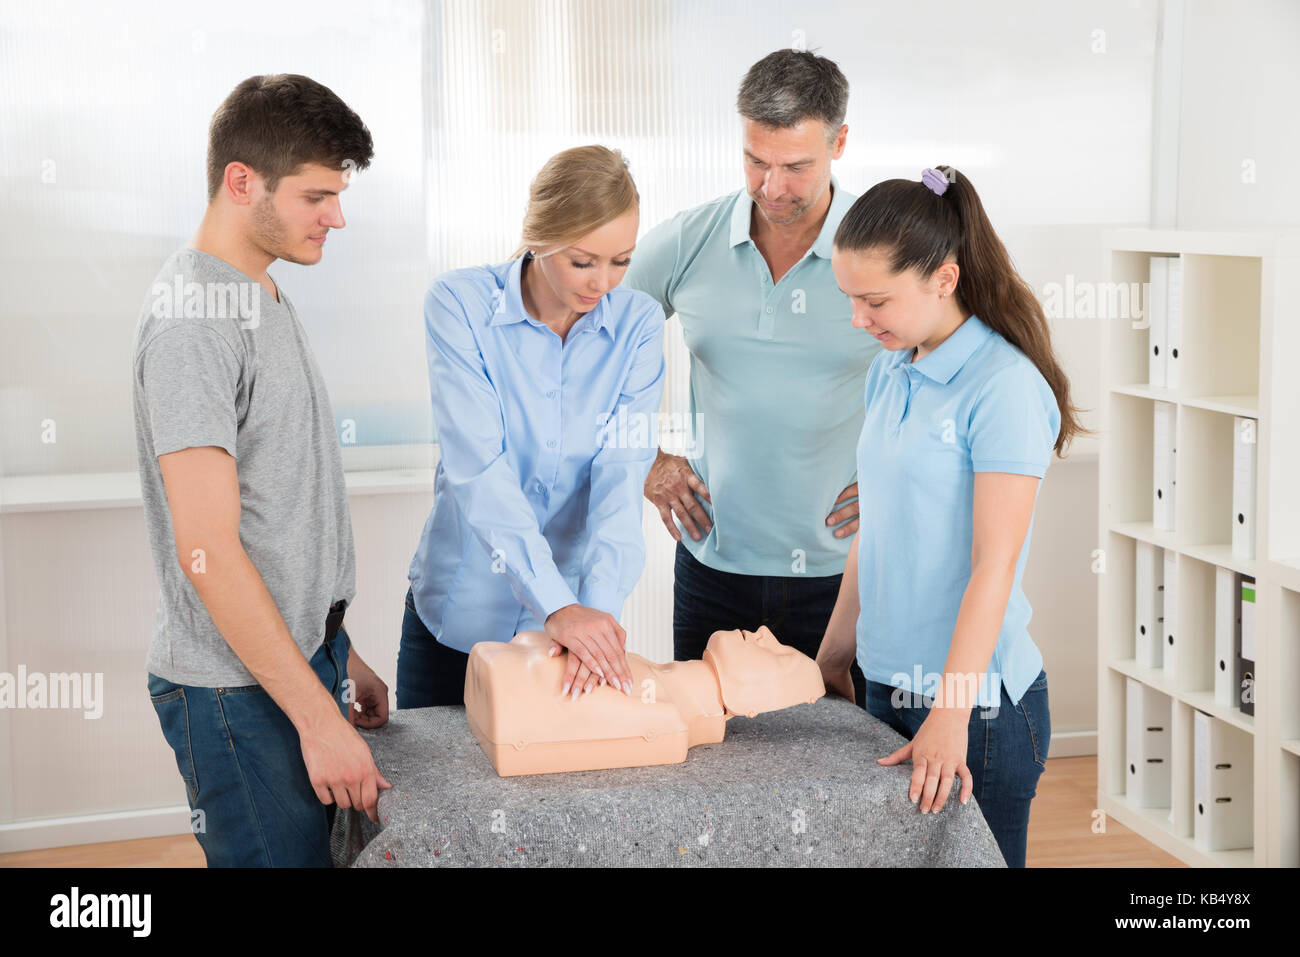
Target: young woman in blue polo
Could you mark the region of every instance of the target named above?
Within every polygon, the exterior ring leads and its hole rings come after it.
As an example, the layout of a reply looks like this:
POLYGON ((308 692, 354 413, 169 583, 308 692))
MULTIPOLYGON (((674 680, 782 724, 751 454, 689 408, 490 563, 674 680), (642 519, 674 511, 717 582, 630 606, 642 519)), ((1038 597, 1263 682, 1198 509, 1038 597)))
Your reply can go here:
POLYGON ((828 689, 853 698, 849 667, 855 656, 867 678, 867 710, 910 740, 879 763, 913 762, 910 796, 923 813, 940 811, 958 778, 962 804, 974 795, 1009 866, 1024 866, 1030 803, 1046 761, 1050 736, 1047 680, 1040 652, 1026 629, 1032 612, 1021 587, 1038 486, 1053 453, 1061 454, 1080 429, 1066 377, 1052 351, 1047 320, 1029 285, 1016 273, 970 182, 953 168, 924 171, 921 182, 890 179, 858 198, 836 231, 832 264, 839 286, 853 304, 853 325, 883 344, 865 382, 865 419, 857 450, 861 521, 818 659, 828 689))

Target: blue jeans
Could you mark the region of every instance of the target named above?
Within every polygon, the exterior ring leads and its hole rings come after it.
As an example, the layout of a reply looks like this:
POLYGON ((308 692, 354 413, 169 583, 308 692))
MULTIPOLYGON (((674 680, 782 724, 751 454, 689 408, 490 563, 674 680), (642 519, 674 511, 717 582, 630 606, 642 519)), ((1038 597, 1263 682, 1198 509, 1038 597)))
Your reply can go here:
POLYGON ((412 593, 408 587, 398 656, 396 698, 397 709, 464 704, 463 695, 469 655, 438 642, 419 617, 414 605, 412 593))
MULTIPOLYGON (((710 636, 716 631, 740 630, 753 631, 765 624, 780 641, 815 659, 839 592, 842 575, 818 577, 800 576, 753 576, 715 570, 698 561, 680 541, 676 548, 674 583, 674 660, 701 659, 710 636)), ((867 681, 855 659, 850 668, 857 704, 865 706, 867 681)))
MULTIPOLYGON (((1045 768, 1051 731, 1046 673, 1041 671, 1017 704, 1012 704, 1003 685, 999 709, 972 708, 969 724, 966 762, 972 776, 973 794, 1009 867, 1024 867, 1030 806, 1040 776, 1045 768)), ((894 688, 884 683, 867 681, 867 711, 911 740, 928 714, 933 699, 923 697, 917 705, 907 693, 900 694, 901 708, 893 705, 894 688)), ((960 778, 955 778, 949 801, 959 796, 960 778)))
MULTIPOLYGON (((309 781, 296 728, 268 693, 259 685, 211 688, 176 684, 150 673, 147 687, 165 738, 174 752, 192 813, 190 821, 210 867, 295 866, 331 867, 329 836, 336 805, 322 805, 309 781)), ((330 644, 322 644, 310 660, 312 668, 347 716, 342 698, 350 641, 342 627, 330 644)))

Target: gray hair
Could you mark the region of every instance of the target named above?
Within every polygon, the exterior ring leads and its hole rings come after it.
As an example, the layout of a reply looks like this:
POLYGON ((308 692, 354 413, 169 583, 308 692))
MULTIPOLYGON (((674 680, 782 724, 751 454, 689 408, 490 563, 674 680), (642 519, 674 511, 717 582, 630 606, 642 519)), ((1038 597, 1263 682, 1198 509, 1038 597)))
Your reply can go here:
POLYGON ((848 96, 847 80, 834 62, 809 51, 782 49, 769 54, 750 67, 742 81, 737 100, 738 111, 745 118, 769 127, 780 128, 791 127, 806 119, 820 119, 826 124, 828 140, 832 142, 844 121, 848 96))

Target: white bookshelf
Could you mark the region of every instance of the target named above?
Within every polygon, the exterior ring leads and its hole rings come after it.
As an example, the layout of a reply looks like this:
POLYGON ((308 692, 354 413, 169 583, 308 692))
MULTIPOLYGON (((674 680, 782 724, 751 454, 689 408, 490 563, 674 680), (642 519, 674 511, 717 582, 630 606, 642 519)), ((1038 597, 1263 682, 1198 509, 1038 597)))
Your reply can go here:
POLYGON ((1106 558, 1098 589, 1098 806, 1105 814, 1192 866, 1300 866, 1300 631, 1300 232, 1227 232, 1127 229, 1106 234, 1111 283, 1147 282, 1150 255, 1180 256, 1183 278, 1179 389, 1151 386, 1148 374, 1149 330, 1127 317, 1103 320, 1101 355, 1099 541, 1106 558), (1198 710, 1250 737, 1253 750, 1253 847, 1210 852, 1193 839, 1193 720, 1198 710), (1256 579, 1255 715, 1218 703, 1214 694, 1216 568, 1220 566, 1256 579), (1142 809, 1126 795, 1126 682, 1131 677, 1171 699, 1170 806, 1142 809), (1178 647, 1176 670, 1140 667, 1135 655, 1135 543, 1150 543, 1175 553, 1178 647), (1233 416, 1257 419, 1256 551, 1252 559, 1231 552, 1233 416), (1153 520, 1153 420, 1156 400, 1177 405, 1174 530, 1159 530, 1153 520))

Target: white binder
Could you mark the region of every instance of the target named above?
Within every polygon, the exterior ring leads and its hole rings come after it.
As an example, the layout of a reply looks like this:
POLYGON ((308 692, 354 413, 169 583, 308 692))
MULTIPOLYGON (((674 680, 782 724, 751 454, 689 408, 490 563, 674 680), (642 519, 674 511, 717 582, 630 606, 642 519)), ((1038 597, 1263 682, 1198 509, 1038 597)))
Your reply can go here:
POLYGON ((1193 833, 1194 842, 1203 849, 1213 851, 1253 847, 1253 739, 1250 735, 1203 712, 1194 711, 1194 774, 1193 833))
POLYGON ((1126 745, 1126 798, 1132 806, 1144 808, 1171 806, 1171 698, 1132 678, 1127 678, 1126 745))
POLYGON ((1157 530, 1174 531, 1175 511, 1176 439, 1177 407, 1174 403, 1154 401, 1153 441, 1153 525, 1157 530))
POLYGON ((1167 378, 1166 365, 1167 313, 1166 300, 1168 288, 1167 271, 1169 257, 1151 256, 1149 262, 1149 277, 1147 307, 1149 342, 1148 354, 1149 364, 1149 386, 1165 387, 1167 378))
POLYGON ((1172 257, 1167 261, 1167 289, 1165 301, 1166 317, 1165 342, 1168 354, 1166 362, 1165 381, 1166 387, 1173 390, 1179 389, 1181 384, 1182 340, 1182 285, 1183 263, 1180 257, 1172 257))
POLYGON ((1253 418, 1234 417, 1234 437, 1232 507, 1233 511, 1231 549, 1233 556, 1253 559, 1255 555, 1256 529, 1256 482, 1258 422, 1253 418))
MULTIPOLYGON (((1135 657, 1139 668, 1160 668, 1162 664, 1163 632, 1163 549, 1142 541, 1136 541, 1135 593, 1135 657)), ((1231 633, 1229 637, 1231 649, 1231 633)))
POLYGON ((1177 576, 1176 565, 1177 553, 1172 549, 1165 549, 1163 555, 1163 629, 1162 666, 1165 673, 1170 679, 1177 679, 1176 665, 1177 653, 1177 576))
POLYGON ((1238 707, 1235 689, 1235 669, 1234 652, 1235 618, 1237 613, 1236 574, 1233 570, 1221 566, 1216 568, 1214 639, 1215 652, 1214 673, 1214 699, 1217 704, 1227 707, 1238 707))

